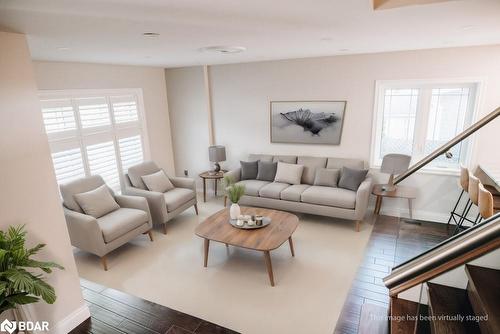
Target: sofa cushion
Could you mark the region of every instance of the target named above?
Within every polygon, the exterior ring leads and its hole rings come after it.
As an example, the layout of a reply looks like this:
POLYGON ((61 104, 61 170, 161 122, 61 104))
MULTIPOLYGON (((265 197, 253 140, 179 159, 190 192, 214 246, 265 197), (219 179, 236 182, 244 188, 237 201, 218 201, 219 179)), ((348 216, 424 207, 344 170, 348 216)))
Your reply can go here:
POLYGON ((243 161, 240 161, 241 171, 241 180, 256 179, 258 172, 258 162, 260 161, 256 160, 258 161, 251 161, 247 162, 243 161))
POLYGON ((359 159, 336 158, 335 158, 328 158, 326 168, 342 169, 342 167, 345 167, 357 169, 363 169, 364 167, 364 161, 359 159))
POLYGON ((292 185, 282 191, 281 190, 280 198, 283 200, 298 202, 300 202, 301 196, 301 195, 306 189, 310 187, 310 185, 304 184, 301 184, 297 185, 292 185))
POLYGON ((301 201, 306 203, 336 207, 348 209, 355 209, 356 192, 350 190, 339 188, 328 187, 322 186, 311 186, 304 191, 301 195, 301 201))
POLYGON ((327 163, 327 158, 302 156, 299 156, 297 160, 297 165, 304 165, 304 170, 302 176, 301 183, 312 185, 314 181, 316 170, 318 168, 325 168, 327 163))
POLYGON ((259 196, 259 190, 264 186, 270 183, 271 182, 266 181, 256 180, 244 180, 236 183, 236 184, 240 184, 245 186, 245 195, 252 196, 259 196))
POLYGON ((297 156, 282 155, 280 156, 274 156, 273 158, 273 162, 283 162, 292 164, 296 164, 297 162, 297 156))
POLYGON ((296 164, 291 164, 280 162, 278 162, 276 176, 274 181, 277 182, 292 184, 300 184, 304 166, 296 164))
POLYGON ((258 180, 271 182, 274 181, 277 169, 277 162, 271 162, 259 161, 258 164, 258 171, 256 179, 258 180))
POLYGON ((144 189, 142 190, 147 190, 146 186, 142 179, 142 176, 152 174, 159 171, 160 169, 155 162, 151 161, 146 161, 142 163, 133 166, 128 169, 128 176, 132 185, 137 188, 144 189))
POLYGON ((273 182, 271 183, 266 185, 259 189, 259 196, 269 198, 280 199, 280 193, 287 188, 291 186, 290 185, 286 183, 273 182))
POLYGON ((316 173, 314 181, 314 185, 320 186, 324 186, 337 187, 339 176, 340 171, 337 169, 329 169, 324 168, 320 169, 316 169, 316 173))
POLYGON ((141 177, 148 190, 163 193, 172 189, 175 188, 174 186, 167 176, 163 170, 148 175, 144 175, 141 177))
POLYGON ((75 199, 78 204, 82 209, 84 213, 93 217, 98 218, 103 216, 107 214, 120 208, 120 207, 116 201, 106 185, 105 184, 87 192, 76 194, 74 195, 75 199))
MULTIPOLYGON (((86 192, 97 188, 100 186, 105 184, 101 176, 97 175, 81 178, 68 182, 60 184, 60 191, 63 201, 63 205, 67 208, 76 212, 83 213, 83 211, 76 201, 74 197, 75 194, 86 192)), ((113 194, 112 190, 109 191, 113 194)))
POLYGON ((268 154, 249 154, 248 161, 256 161, 261 160, 259 161, 273 162, 273 156, 268 154))
POLYGON ((342 170, 340 179, 338 185, 338 187, 355 191, 357 190, 366 177, 368 170, 357 169, 353 169, 345 167, 343 167, 342 170))
POLYGON ((192 189, 182 188, 175 188, 164 193, 164 197, 166 204, 167 208, 167 212, 171 212, 175 210, 189 201, 195 198, 196 194, 192 189))
POLYGON ((97 219, 97 222, 102 232, 105 243, 108 243, 118 238, 148 222, 148 214, 144 211, 136 209, 126 208, 121 208, 97 219))

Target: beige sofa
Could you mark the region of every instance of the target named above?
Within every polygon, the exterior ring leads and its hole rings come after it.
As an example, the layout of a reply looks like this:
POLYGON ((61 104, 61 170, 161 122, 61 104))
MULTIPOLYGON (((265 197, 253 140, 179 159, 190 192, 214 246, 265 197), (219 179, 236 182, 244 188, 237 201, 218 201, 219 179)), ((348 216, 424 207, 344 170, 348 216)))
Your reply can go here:
POLYGON ((316 168, 329 168, 340 169, 344 167, 359 169, 364 169, 364 164, 363 160, 335 158, 300 156, 278 156, 259 154, 250 154, 248 161, 254 161, 258 160, 272 162, 282 161, 288 163, 299 164, 304 166, 301 183, 297 185, 291 185, 283 183, 257 180, 241 180, 241 169, 237 168, 225 174, 231 176, 236 183, 245 185, 245 194, 238 203, 241 205, 270 208, 288 211, 307 213, 356 221, 356 230, 359 231, 360 224, 366 212, 372 185, 372 180, 369 174, 356 191, 341 188, 321 186, 313 186, 316 168))

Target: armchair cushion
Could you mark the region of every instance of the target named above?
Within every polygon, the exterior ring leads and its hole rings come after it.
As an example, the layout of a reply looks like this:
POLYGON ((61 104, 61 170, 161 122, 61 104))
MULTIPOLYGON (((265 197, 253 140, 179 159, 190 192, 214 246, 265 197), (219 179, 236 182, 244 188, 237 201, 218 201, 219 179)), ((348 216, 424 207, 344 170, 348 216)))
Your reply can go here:
POLYGON ((155 162, 151 161, 147 161, 140 164, 133 166, 128 169, 128 176, 133 186, 140 189, 147 190, 147 188, 142 179, 142 176, 152 174, 159 171, 160 169, 155 162))
POLYGON ((158 170, 160 171, 147 175, 141 176, 142 180, 146 186, 148 190, 153 191, 161 192, 163 193, 170 190, 174 188, 174 186, 167 176, 163 170, 158 170))
POLYGON ((102 231, 105 243, 108 243, 118 238, 148 222, 149 217, 146 211, 127 208, 119 208, 119 209, 97 219, 97 222, 102 231))
POLYGON ((168 212, 172 212, 184 204, 188 202, 196 197, 196 193, 192 189, 182 188, 175 188, 171 190, 164 193, 164 197, 167 209, 168 212))
POLYGON ((74 197, 78 204, 86 214, 91 216, 97 218, 101 217, 107 214, 120 208, 118 204, 113 197, 106 185, 101 185, 95 189, 83 193, 75 194, 74 197))
POLYGON ((75 194, 87 192, 95 189, 100 186, 105 184, 101 176, 97 175, 93 175, 88 177, 80 178, 70 182, 60 184, 60 190, 63 201, 63 205, 67 208, 71 210, 77 212, 82 213, 84 212, 80 206, 79 206, 74 197, 75 194))

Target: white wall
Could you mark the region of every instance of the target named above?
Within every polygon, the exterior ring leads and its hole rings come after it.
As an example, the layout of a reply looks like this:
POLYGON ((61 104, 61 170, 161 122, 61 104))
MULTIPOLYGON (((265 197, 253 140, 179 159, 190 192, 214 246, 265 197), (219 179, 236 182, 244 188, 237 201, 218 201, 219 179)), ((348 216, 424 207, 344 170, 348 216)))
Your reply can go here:
MULTIPOLYGON (((497 63, 500 56, 500 46, 458 48, 328 57, 211 66, 210 70, 216 144, 226 145, 228 160, 225 167, 234 167, 251 152, 361 158, 369 162, 375 87, 375 80, 425 79, 469 77, 484 77, 487 81, 482 101, 480 113, 484 115, 500 105, 500 68, 497 63), (269 102, 273 100, 348 100, 341 144, 337 146, 270 144, 269 102)), ((203 77, 190 76, 194 68, 166 69, 168 87, 174 86, 177 81, 183 80, 183 89, 168 94, 172 119, 190 119, 189 123, 174 124, 176 131, 175 145, 176 159, 196 148, 208 146, 204 136, 186 135, 193 124, 204 123, 205 119, 197 118, 197 112, 185 106, 205 97, 199 90, 203 87, 198 81, 203 77)), ((416 218, 444 220, 458 195, 455 176, 420 174, 412 177, 403 183, 417 186, 420 192, 414 204, 416 218)), ((477 161, 500 164, 500 155, 495 147, 496 135, 500 130, 500 120, 496 120, 478 135, 476 155, 477 161)), ((386 200, 382 211, 391 214, 407 213, 406 201, 386 200)), ((189 167, 197 172, 207 169, 209 165, 205 155, 190 155, 189 167)), ((187 166, 179 160, 176 166, 178 173, 187 166)), ((205 100, 198 104, 203 108, 205 100)), ((197 127, 209 127, 206 123, 197 127)))
POLYGON ((36 79, 39 89, 43 90, 54 89, 106 89, 129 88, 142 88, 147 122, 147 128, 151 153, 151 158, 168 172, 174 173, 174 164, 167 99, 164 70, 162 68, 131 66, 126 66, 91 64, 55 62, 44 62, 34 61, 36 79))
POLYGON ((54 287, 58 298, 55 304, 51 305, 40 302, 27 309, 34 320, 49 321, 51 327, 60 325, 55 332, 64 333, 72 329, 66 326, 76 325, 90 315, 82 297, 79 281, 57 188, 55 177, 52 166, 47 138, 44 131, 30 53, 24 35, 0 32, 0 164, 1 168, 0 179, 0 228, 5 231, 9 225, 25 224, 28 232, 28 247, 39 243, 47 244, 38 257, 41 260, 52 260, 64 266, 65 270, 56 270, 49 276, 48 283, 54 287))

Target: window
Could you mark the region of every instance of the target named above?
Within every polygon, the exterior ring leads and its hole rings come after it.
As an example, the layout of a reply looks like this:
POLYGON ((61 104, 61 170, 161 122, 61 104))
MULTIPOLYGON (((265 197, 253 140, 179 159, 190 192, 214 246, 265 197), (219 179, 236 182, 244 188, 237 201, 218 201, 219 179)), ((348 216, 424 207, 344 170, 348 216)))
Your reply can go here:
MULTIPOLYGON (((381 165, 383 156, 390 153, 399 153, 411 155, 413 164, 447 142, 472 124, 480 83, 476 81, 452 82, 433 82, 411 81, 405 82, 377 81, 374 125, 371 162, 372 166, 377 167, 381 165)), ((469 160, 470 143, 466 140, 451 148, 452 157, 448 158, 443 155, 437 158, 426 167, 427 169, 440 170, 458 170, 460 163, 465 163, 469 160)))
POLYGON ((119 192, 123 183, 123 175, 129 167, 143 161, 147 152, 145 125, 143 120, 142 91, 137 89, 125 89, 127 90, 69 91, 44 91, 40 93, 43 120, 49 140, 56 177, 58 183, 67 182, 87 175, 101 175, 106 183, 114 190, 119 192))

